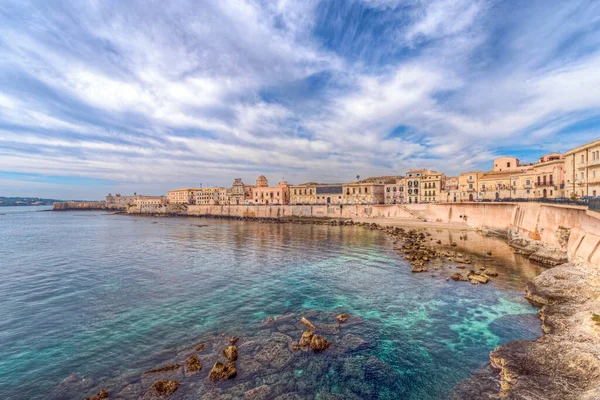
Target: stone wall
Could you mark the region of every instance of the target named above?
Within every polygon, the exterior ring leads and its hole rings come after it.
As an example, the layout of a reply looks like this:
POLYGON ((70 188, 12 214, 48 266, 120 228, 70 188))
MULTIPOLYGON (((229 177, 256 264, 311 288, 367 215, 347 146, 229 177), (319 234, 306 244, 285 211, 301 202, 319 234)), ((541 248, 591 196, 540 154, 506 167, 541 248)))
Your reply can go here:
POLYGON ((103 210, 107 208, 105 202, 62 202, 58 203, 53 203, 53 210, 57 211, 74 210, 103 210))
POLYGON ((506 234, 513 233, 530 240, 540 241, 549 245, 569 251, 569 258, 595 262, 600 262, 600 214, 589 211, 583 207, 533 203, 450 203, 446 204, 364 205, 315 205, 311 206, 285 205, 276 206, 216 205, 185 205, 181 204, 130 206, 127 211, 131 213, 162 215, 177 215, 280 219, 299 218, 383 219, 400 220, 424 218, 428 221, 459 223, 469 227, 482 228, 506 234))

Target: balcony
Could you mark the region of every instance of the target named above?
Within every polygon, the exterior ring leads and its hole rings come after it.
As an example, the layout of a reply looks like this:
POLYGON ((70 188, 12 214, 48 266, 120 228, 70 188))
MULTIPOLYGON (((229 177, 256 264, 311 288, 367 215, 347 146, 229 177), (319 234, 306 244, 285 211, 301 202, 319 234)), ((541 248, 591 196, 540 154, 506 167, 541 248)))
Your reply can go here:
POLYGON ((543 182, 535 183, 536 188, 537 187, 540 187, 555 186, 555 185, 553 181, 549 181, 547 182, 543 182))
POLYGON ((575 181, 575 184, 578 185, 585 185, 585 180, 581 180, 579 179, 575 181))
POLYGON ((594 166, 596 165, 600 165, 600 159, 596 159, 598 160, 594 160, 587 163, 588 167, 594 166))
POLYGON ((578 169, 581 170, 585 169, 587 166, 587 164, 585 163, 579 163, 577 166, 578 169))

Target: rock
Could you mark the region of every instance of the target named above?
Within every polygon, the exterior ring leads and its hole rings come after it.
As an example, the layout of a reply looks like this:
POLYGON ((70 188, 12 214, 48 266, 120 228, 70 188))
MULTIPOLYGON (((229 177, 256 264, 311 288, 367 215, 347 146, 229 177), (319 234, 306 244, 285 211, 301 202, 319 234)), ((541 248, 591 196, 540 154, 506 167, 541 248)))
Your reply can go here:
POLYGON ((236 363, 231 361, 226 364, 220 362, 216 362, 211 370, 209 375, 209 379, 216 381, 220 381, 230 379, 237 375, 236 363))
POLYGON ((414 273, 427 272, 428 270, 427 268, 421 265, 414 265, 411 271, 414 273))
POLYGON ((172 395, 176 391, 179 386, 179 382, 171 380, 162 380, 154 383, 149 390, 144 396, 145 399, 163 399, 168 397, 172 395))
POLYGON ((268 363, 275 368, 281 368, 289 363, 292 358, 293 354, 287 343, 279 342, 268 342, 265 346, 257 355, 256 353, 255 359, 259 361, 264 363, 268 363))
POLYGON ((345 314, 341 314, 336 317, 337 320, 340 324, 345 322, 350 317, 349 314, 343 313, 345 314))
POLYGON ((493 270, 488 269, 484 269, 482 272, 483 274, 488 276, 491 277, 497 277, 499 273, 493 270))
POLYGON ((458 273, 454 273, 451 277, 454 281, 467 281, 467 278, 462 275, 463 274, 458 273))
POLYGON ((230 344, 234 345, 239 341, 239 337, 235 336, 234 336, 230 338, 229 341, 230 344))
POLYGON ((311 339, 310 344, 310 349, 316 352, 322 351, 330 347, 331 344, 324 338, 323 337, 316 334, 314 334, 311 339))
POLYGON ((303 324, 314 331, 316 330, 316 329, 315 325, 310 322, 309 320, 304 317, 302 317, 300 321, 303 324))
POLYGON ((88 397, 84 399, 86 400, 107 400, 109 399, 109 395, 107 389, 103 389, 91 397, 88 397))
POLYGON ((314 331, 308 329, 304 331, 301 338, 299 342, 299 345, 302 347, 306 347, 310 345, 311 340, 314 335, 314 331))
POLYGON ((468 276, 468 277, 471 283, 476 284, 480 283, 485 284, 489 282, 489 277, 485 275, 479 274, 472 274, 468 276))
POLYGON ((271 397, 272 389, 267 385, 263 385, 250 390, 249 390, 244 393, 244 400, 265 400, 271 397))
POLYGON ((452 247, 456 247, 457 245, 457 243, 453 242, 450 244, 452 247))
POLYGON ((491 251, 487 251, 486 253, 489 257, 490 255, 491 257, 492 253, 491 251))
POLYGON ((205 349, 205 345, 206 344, 202 343, 197 346, 195 346, 197 347, 193 350, 198 352, 201 351, 205 349))
POLYGON ((227 348, 223 350, 223 354, 227 360, 232 361, 236 361, 238 357, 238 350, 237 346, 228 346, 227 348))
POLYGON ((185 363, 184 370, 186 375, 192 375, 200 371, 202 367, 202 365, 196 354, 193 354, 193 355, 187 358, 185 363))

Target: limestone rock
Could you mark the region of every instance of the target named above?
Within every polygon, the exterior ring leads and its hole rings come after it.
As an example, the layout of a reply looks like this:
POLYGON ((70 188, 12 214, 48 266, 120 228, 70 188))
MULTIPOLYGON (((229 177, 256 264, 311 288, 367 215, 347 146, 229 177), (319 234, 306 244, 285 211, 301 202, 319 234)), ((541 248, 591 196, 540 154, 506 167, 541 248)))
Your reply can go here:
POLYGON ((187 375, 192 375, 200 371, 202 367, 202 365, 197 355, 193 353, 193 355, 187 358, 185 363, 185 367, 184 367, 186 376, 187 375))
POLYGON ((414 265, 411 271, 414 273, 427 272, 428 270, 427 268, 422 265, 414 265))
POLYGON ((455 273, 451 275, 451 279, 453 279, 455 281, 467 281, 467 278, 462 275, 463 274, 457 273, 455 273))
POLYGON ((324 338, 321 336, 314 334, 311 339, 310 344, 310 349, 316 352, 322 351, 330 347, 330 343, 324 338))
POLYGON ((348 318, 351 316, 348 314, 345 313, 338 315, 336 318, 339 324, 343 323, 348 320, 348 318))
POLYGON ((102 389, 101 391, 90 397, 85 398, 85 400, 108 400, 109 398, 109 394, 107 390, 106 389, 102 389))
POLYGON ((230 379, 237 375, 236 363, 231 361, 226 364, 220 362, 216 362, 211 370, 209 375, 209 379, 216 381, 220 381, 230 379))
POLYGON ((300 321, 303 324, 314 331, 316 330, 316 329, 315 325, 310 322, 309 320, 304 317, 302 317, 300 321))
POLYGON ((300 340, 299 345, 302 347, 306 347, 310 345, 311 340, 314 335, 314 331, 308 329, 304 331, 300 340))
POLYGON ((234 345, 239 341, 239 337, 235 336, 234 336, 230 338, 229 341, 230 344, 234 345))
POLYGON ((205 345, 204 343, 200 343, 194 350, 198 352, 201 351, 205 349, 205 345))
POLYGON ((238 357, 238 350, 237 346, 233 345, 229 346, 225 349, 222 352, 225 358, 230 361, 236 361, 238 357))
POLYGON ((482 283, 480 284, 485 284, 489 282, 489 277, 485 275, 481 274, 469 274, 468 277, 471 283, 475 284, 482 283))

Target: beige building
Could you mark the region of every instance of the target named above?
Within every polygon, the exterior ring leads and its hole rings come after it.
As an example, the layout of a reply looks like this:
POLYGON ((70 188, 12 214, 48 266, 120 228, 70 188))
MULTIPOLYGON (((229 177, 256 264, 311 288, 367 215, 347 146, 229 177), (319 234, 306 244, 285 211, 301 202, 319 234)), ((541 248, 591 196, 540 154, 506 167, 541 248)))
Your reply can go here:
POLYGON ((385 200, 384 190, 384 184, 364 182, 352 182, 354 183, 342 184, 342 204, 383 204, 385 200))
POLYGON ((254 204, 271 205, 269 204, 278 205, 290 204, 290 188, 286 181, 279 182, 276 187, 269 187, 267 179, 264 175, 257 177, 256 186, 252 191, 253 198, 252 203, 254 204))
POLYGON ((216 187, 212 187, 210 188, 201 188, 196 190, 194 196, 194 204, 201 205, 212 205, 219 204, 219 193, 222 188, 216 187))
POLYGON ((389 183, 384 185, 385 199, 385 204, 402 204, 406 202, 405 193, 405 189, 406 181, 403 177, 398 179, 396 179, 394 183, 389 183))
POLYGON ((443 188, 441 191, 440 202, 453 203, 459 202, 461 201, 459 185, 459 177, 447 177, 443 188))
POLYGON ((110 192, 105 198, 106 206, 109 208, 123 208, 129 205, 147 205, 166 204, 168 201, 165 196, 147 196, 135 194, 131 196, 123 196, 117 193, 114 197, 110 192))
POLYGON ((183 188, 179 189, 172 190, 167 193, 168 202, 172 204, 195 204, 196 198, 196 192, 200 190, 200 188, 183 188))
POLYGON ((484 173, 481 171, 470 171, 462 173, 458 176, 458 180, 460 197, 460 202, 465 202, 474 201, 478 199, 479 195, 479 180, 483 177, 484 173))
POLYGON ((411 170, 406 173, 405 178, 405 197, 407 203, 420 203, 421 201, 420 193, 421 181, 424 174, 429 171, 425 169, 419 169, 417 170, 411 170))
POLYGON ((422 177, 421 182, 421 202, 428 203, 438 203, 444 201, 442 192, 446 181, 446 177, 443 173, 439 173, 435 171, 428 170, 422 177))
POLYGON ((564 156, 565 172, 565 195, 568 197, 595 196, 600 196, 600 140, 596 140, 566 152, 564 156))

